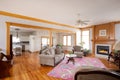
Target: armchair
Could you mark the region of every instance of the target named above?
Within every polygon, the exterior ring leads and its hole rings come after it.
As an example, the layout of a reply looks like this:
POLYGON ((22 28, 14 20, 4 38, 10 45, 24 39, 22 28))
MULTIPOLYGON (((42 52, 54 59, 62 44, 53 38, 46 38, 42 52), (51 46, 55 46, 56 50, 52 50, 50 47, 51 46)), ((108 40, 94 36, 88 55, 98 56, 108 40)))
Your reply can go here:
POLYGON ((10 55, 5 55, 5 54, 1 52, 0 55, 0 60, 2 61, 5 56, 6 60, 5 59, 6 62, 11 64, 12 66, 13 62, 13 55, 14 57, 13 52, 10 52, 10 55))
POLYGON ((84 55, 82 49, 82 47, 80 46, 73 46, 73 53, 77 55, 77 57, 82 57, 84 55))
POLYGON ((113 47, 113 51, 108 54, 108 60, 109 62, 111 58, 115 61, 113 62, 119 66, 119 70, 120 68, 120 41, 118 41, 118 43, 117 41, 113 47))
POLYGON ((22 47, 21 46, 17 46, 15 49, 15 55, 21 55, 22 53, 22 47))
POLYGON ((115 64, 118 64, 120 70, 120 50, 116 51, 118 52, 111 52, 108 56, 108 60, 109 62, 111 57, 113 59, 115 64))
POLYGON ((1 52, 0 55, 0 78, 4 78, 5 77, 10 76, 9 71, 12 66, 13 60, 13 55, 12 54, 14 53, 9 53, 12 55, 6 55, 1 52), (4 56, 7 60, 5 61, 3 61, 4 56))

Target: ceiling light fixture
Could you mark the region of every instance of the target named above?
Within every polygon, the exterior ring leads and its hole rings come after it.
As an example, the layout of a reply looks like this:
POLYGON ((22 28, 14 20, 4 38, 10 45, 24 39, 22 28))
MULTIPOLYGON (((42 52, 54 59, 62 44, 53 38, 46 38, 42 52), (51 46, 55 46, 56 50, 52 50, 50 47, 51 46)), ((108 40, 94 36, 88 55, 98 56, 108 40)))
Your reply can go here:
POLYGON ((78 20, 76 21, 76 25, 77 27, 81 27, 85 25, 88 25, 89 20, 86 20, 84 21, 80 19, 80 13, 78 13, 77 16, 78 16, 78 20))

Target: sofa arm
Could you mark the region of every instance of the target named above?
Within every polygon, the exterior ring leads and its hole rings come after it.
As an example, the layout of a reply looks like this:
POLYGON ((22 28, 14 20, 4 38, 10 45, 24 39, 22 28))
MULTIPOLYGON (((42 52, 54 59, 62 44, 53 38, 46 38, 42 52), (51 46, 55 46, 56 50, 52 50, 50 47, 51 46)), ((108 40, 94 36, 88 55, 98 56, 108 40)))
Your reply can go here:
POLYGON ((40 54, 39 56, 40 60, 40 64, 44 65, 55 66, 55 59, 54 55, 48 55, 40 54))

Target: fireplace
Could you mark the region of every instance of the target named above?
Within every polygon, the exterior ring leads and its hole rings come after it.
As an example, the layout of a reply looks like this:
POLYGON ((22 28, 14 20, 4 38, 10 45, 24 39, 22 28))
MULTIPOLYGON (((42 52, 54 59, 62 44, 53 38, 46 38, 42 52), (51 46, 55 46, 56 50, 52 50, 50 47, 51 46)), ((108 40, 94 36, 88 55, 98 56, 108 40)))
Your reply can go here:
POLYGON ((105 44, 96 44, 96 54, 107 55, 111 52, 111 45, 105 44))

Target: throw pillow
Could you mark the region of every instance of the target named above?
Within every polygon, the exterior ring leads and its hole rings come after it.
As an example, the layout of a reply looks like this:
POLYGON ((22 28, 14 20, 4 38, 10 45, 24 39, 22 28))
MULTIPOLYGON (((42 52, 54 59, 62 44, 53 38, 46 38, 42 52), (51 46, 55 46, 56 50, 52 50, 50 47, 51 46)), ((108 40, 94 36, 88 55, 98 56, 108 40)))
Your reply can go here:
POLYGON ((43 49, 41 49, 39 54, 44 54, 44 51, 45 53, 48 48, 47 46, 44 46, 43 49))
POLYGON ((46 55, 50 55, 50 51, 47 49, 45 53, 46 55))
POLYGON ((58 54, 62 53, 62 49, 59 47, 58 46, 55 50, 55 53, 58 54))
POLYGON ((55 55, 55 49, 51 47, 49 50, 51 54, 51 55, 55 55))

